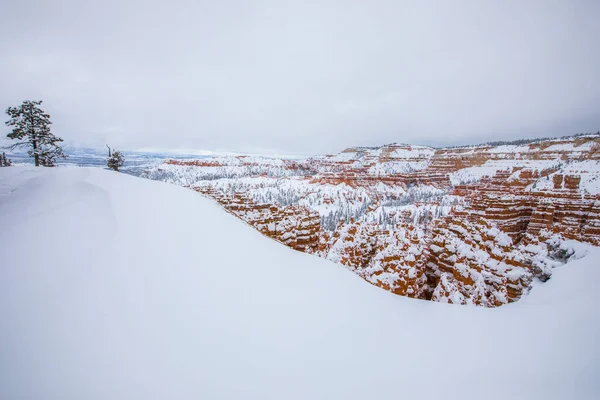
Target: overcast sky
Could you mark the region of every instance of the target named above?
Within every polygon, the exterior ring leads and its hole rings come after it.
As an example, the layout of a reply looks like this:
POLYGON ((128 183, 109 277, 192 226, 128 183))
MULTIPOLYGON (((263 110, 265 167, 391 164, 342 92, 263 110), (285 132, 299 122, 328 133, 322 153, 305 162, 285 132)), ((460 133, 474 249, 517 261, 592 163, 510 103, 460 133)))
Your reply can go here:
POLYGON ((54 122, 54 132, 71 144, 104 146, 104 142, 124 149, 147 148, 180 148, 269 153, 313 154, 337 151, 353 145, 375 145, 393 142, 440 145, 600 131, 600 0, 589 0, 358 1, 288 1, 282 0, 140 1, 0 0, 0 108, 15 105, 26 99, 42 99, 54 122))

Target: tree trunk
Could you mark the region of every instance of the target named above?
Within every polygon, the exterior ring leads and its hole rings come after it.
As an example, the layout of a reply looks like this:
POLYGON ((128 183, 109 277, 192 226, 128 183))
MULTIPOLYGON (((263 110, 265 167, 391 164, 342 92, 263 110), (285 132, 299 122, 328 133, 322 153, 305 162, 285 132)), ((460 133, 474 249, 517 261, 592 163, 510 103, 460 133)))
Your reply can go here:
POLYGON ((35 140, 33 140, 32 145, 33 143, 34 157, 35 161, 35 165, 36 167, 39 166, 39 156, 36 151, 37 149, 37 141, 35 140))

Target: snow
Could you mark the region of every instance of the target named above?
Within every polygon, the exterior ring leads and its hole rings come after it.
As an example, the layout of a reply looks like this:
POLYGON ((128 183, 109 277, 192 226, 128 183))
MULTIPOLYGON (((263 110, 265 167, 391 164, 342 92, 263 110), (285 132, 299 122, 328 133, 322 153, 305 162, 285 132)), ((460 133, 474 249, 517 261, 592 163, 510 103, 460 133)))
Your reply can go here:
POLYGON ((340 265, 295 251, 264 237, 201 195, 180 187, 93 168, 53 168, 13 167, 0 169, 0 322, 0 399, 175 399, 222 398, 266 399, 464 398, 591 399, 600 397, 600 333, 598 248, 586 246, 587 255, 555 270, 551 280, 539 286, 519 302, 494 309, 451 305, 407 299, 370 285, 340 265))
POLYGON ((403 148, 397 148, 390 152, 390 156, 396 158, 403 158, 407 159, 414 158, 428 158, 432 157, 435 152, 434 148, 423 146, 407 146, 403 148))
POLYGON ((554 176, 559 175, 569 175, 581 177, 579 187, 582 193, 587 194, 596 195, 600 194, 600 161, 596 160, 586 160, 582 161, 572 161, 560 163, 556 171, 552 173, 546 178, 542 178, 536 181, 535 184, 530 185, 527 189, 532 191, 549 190, 554 189, 554 176))
POLYGON ((348 152, 343 152, 327 158, 331 161, 351 161, 359 157, 359 153, 358 152, 354 152, 346 151, 348 152))
MULTIPOLYGON (((468 167, 449 174, 449 178, 453 186, 472 183, 479 181, 485 176, 491 177, 500 171, 510 171, 514 168, 527 168, 533 170, 540 171, 553 168, 557 168, 561 163, 561 159, 549 160, 515 159, 488 160, 482 166, 468 167)), ((507 146, 498 146, 502 148, 507 146)))
MULTIPOLYGON (((376 176, 384 176, 401 173, 407 173, 425 169, 429 164, 431 158, 435 152, 435 149, 422 146, 409 146, 407 145, 399 147, 395 145, 388 145, 377 148, 353 148, 347 149, 338 154, 321 157, 311 157, 316 160, 339 163, 346 163, 355 167, 359 168, 363 166, 368 166, 368 174, 376 176)), ((321 172, 325 172, 333 166, 320 165, 321 172)))
POLYGON ((419 161, 401 161, 383 162, 379 162, 372 166, 368 168, 368 173, 372 175, 379 176, 384 176, 396 174, 407 173, 425 169, 429 165, 430 161, 428 160, 423 160, 419 161))
MULTIPOLYGON (((273 160, 252 159, 252 165, 238 165, 248 161, 242 161, 238 158, 222 159, 212 158, 203 161, 208 162, 215 161, 224 165, 219 167, 207 166, 200 167, 165 163, 147 172, 144 176, 156 180, 197 188, 210 188, 225 194, 243 193, 259 204, 297 205, 315 211, 320 215, 322 226, 326 229, 334 230, 341 218, 347 220, 352 217, 358 220, 377 222, 382 218, 383 208, 376 212, 369 212, 369 206, 381 200, 388 211, 407 211, 412 217, 416 224, 424 213, 429 213, 434 216, 445 216, 450 212, 451 206, 459 201, 456 197, 447 195, 447 191, 428 185, 411 186, 408 190, 402 185, 391 185, 381 182, 375 183, 371 188, 363 187, 354 188, 344 183, 330 184, 312 180, 300 174, 300 170, 288 169, 282 164, 275 164, 273 160), (434 199, 438 199, 441 204, 417 204, 413 202, 434 199)), ((401 217, 399 213, 397 219, 401 217)))

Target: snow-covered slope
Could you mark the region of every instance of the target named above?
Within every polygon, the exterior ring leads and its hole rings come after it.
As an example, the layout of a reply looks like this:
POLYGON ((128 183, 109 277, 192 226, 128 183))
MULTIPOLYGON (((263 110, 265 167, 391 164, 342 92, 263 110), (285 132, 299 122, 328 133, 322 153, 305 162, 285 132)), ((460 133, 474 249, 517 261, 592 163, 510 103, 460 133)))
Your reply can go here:
POLYGON ((588 256, 556 269, 552 279, 518 302, 496 309, 456 306, 399 297, 370 285, 337 264, 292 250, 263 236, 207 199, 183 188, 97 169, 81 168, 38 169, 14 167, 0 169, 0 399, 268 399, 393 399, 403 398, 592 399, 600 397, 600 333, 598 248, 588 247, 588 256))

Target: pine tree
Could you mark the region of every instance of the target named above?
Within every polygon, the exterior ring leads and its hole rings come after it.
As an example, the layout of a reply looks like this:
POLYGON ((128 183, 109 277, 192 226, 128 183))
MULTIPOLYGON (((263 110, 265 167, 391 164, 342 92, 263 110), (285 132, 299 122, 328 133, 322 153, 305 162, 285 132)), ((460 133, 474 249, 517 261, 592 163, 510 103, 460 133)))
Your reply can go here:
POLYGON ((0 155, 0 167, 7 167, 12 165, 12 161, 9 159, 7 159, 6 155, 3 151, 2 155, 0 155))
POLYGON ((25 101, 18 107, 9 107, 6 111, 10 118, 6 123, 6 125, 13 128, 12 132, 6 135, 8 138, 20 141, 8 147, 10 150, 20 147, 30 148, 28 155, 34 158, 35 166, 54 166, 56 158, 66 158, 62 148, 58 143, 63 142, 63 139, 52 134, 50 127, 51 123, 50 116, 38 107, 43 101, 25 101))
POLYGON ((119 171, 119 167, 123 166, 125 161, 124 157, 121 152, 116 150, 111 152, 110 146, 109 148, 109 157, 107 160, 107 166, 112 169, 116 171, 119 171))

